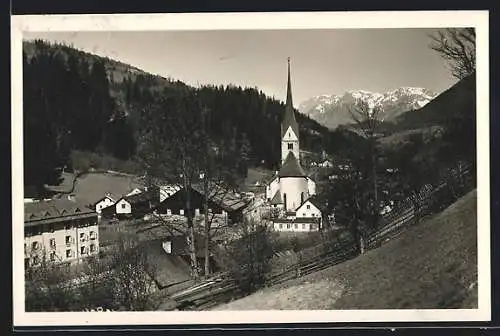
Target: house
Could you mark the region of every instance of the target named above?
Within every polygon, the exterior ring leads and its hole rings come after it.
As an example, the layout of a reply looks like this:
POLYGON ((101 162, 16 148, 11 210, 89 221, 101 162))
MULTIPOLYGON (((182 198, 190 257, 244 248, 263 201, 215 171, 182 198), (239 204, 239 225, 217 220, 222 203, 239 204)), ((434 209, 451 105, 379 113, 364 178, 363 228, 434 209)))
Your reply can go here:
MULTIPOLYGON (((183 187, 175 193, 158 204, 155 209, 158 214, 187 216, 188 214, 186 210, 186 199, 187 195, 186 191, 183 187)), ((203 213, 204 203, 204 195, 196 189, 191 186, 189 195, 191 208, 190 210, 192 218, 199 216, 203 213)), ((215 214, 223 214, 224 212, 220 206, 211 200, 209 200, 209 212, 215 214)))
POLYGON ((115 217, 121 218, 134 217, 136 218, 141 217, 150 212, 159 202, 159 192, 157 188, 151 188, 138 193, 134 193, 122 197, 116 201, 114 205, 102 209, 101 212, 103 216, 108 218, 115 217))
POLYGON ((118 198, 108 193, 102 198, 93 204, 93 207, 95 210, 99 215, 101 214, 103 209, 111 206, 115 204, 118 198))
POLYGON ((99 250, 98 223, 97 212, 83 204, 74 200, 62 199, 54 199, 28 203, 24 204, 24 253, 25 267, 40 265, 44 259, 51 262, 68 262, 73 263, 89 256, 98 254, 99 250))
POLYGON ((295 217, 293 218, 278 218, 273 221, 273 229, 278 232, 310 232, 319 231, 321 223, 321 218, 305 217, 299 218, 301 217, 295 217))
MULTIPOLYGON (((224 188, 209 185, 208 190, 209 190, 208 201, 209 206, 208 213, 216 215, 225 222, 236 222, 242 220, 243 216, 243 209, 247 207, 251 200, 241 196, 234 192, 224 188)), ((155 209, 158 214, 169 215, 176 215, 187 216, 186 207, 186 193, 184 188, 181 189, 162 201, 155 209)), ((191 217, 196 218, 204 215, 204 205, 205 199, 203 187, 199 185, 192 185, 190 191, 191 217)))

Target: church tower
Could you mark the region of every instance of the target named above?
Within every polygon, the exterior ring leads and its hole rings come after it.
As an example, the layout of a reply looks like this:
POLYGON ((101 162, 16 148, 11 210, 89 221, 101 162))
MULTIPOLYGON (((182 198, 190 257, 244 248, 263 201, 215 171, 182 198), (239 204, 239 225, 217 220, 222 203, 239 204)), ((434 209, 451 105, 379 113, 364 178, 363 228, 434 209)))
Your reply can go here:
POLYGON ((299 133, 299 128, 295 116, 293 105, 291 87, 290 64, 290 58, 288 58, 288 75, 287 92, 285 110, 284 117, 282 121, 281 128, 282 149, 281 154, 281 164, 283 165, 289 153, 292 152, 297 160, 300 162, 299 133))
POLYGON ((309 198, 308 182, 308 178, 301 166, 299 158, 300 153, 299 146, 299 128, 294 114, 291 88, 290 65, 290 60, 288 57, 288 73, 287 94, 285 111, 281 127, 282 151, 282 164, 278 173, 279 181, 279 192, 284 206, 284 210, 288 212, 294 212, 305 200, 309 198))

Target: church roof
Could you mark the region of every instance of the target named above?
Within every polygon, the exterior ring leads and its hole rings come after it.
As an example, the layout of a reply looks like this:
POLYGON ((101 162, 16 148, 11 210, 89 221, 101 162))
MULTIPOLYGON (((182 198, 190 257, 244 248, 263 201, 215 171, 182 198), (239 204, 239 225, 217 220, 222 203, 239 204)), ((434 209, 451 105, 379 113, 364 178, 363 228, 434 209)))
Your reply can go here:
POLYGON ((280 191, 278 189, 275 194, 271 200, 271 204, 273 205, 277 204, 281 204, 283 203, 282 200, 280 191))
POLYGON ((279 177, 306 177, 306 175, 303 169, 300 165, 297 159, 293 153, 294 152, 289 152, 278 174, 279 177))
POLYGON ((288 73, 287 94, 285 108, 284 116, 282 121, 281 130, 281 135, 282 139, 289 127, 291 127, 293 131, 298 138, 299 134, 299 129, 298 124, 295 118, 295 114, 293 106, 292 93, 291 88, 290 65, 290 60, 288 57, 288 73))

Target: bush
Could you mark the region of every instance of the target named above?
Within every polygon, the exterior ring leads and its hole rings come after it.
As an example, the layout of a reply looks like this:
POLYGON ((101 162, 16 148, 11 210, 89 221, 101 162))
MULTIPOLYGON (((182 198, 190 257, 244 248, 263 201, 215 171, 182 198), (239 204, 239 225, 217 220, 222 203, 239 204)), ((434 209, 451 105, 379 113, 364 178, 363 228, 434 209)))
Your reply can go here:
POLYGON ((272 232, 267 226, 254 223, 246 222, 240 228, 240 238, 233 241, 224 247, 222 259, 223 263, 223 267, 238 284, 239 288, 245 293, 250 293, 263 286, 266 280, 266 275, 271 271, 271 261, 274 251, 273 247, 275 239, 272 232))

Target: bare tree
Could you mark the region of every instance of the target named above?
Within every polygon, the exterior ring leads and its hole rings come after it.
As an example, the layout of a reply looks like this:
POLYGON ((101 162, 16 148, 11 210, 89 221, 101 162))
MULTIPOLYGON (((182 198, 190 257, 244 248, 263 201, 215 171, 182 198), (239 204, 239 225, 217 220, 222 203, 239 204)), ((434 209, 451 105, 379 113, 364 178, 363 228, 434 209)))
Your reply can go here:
POLYGON ((196 253, 196 239, 194 219, 191 202, 191 194, 192 186, 199 173, 199 165, 200 159, 204 154, 203 136, 199 118, 200 111, 195 99, 188 92, 184 95, 160 97, 144 112, 143 120, 144 124, 144 131, 139 142, 138 155, 146 170, 146 178, 148 185, 159 180, 181 185, 184 189, 186 194, 185 201, 185 211, 187 219, 187 233, 192 277, 195 279, 199 278, 199 268, 196 253))
POLYGON ((151 301, 152 295, 157 288, 154 279, 154 266, 150 260, 144 248, 139 245, 137 240, 126 234, 121 234, 112 257, 111 268, 112 277, 107 278, 113 282, 115 293, 115 303, 128 310, 142 311, 154 308, 151 301))
POLYGON ((475 72, 476 64, 476 37, 474 28, 447 28, 429 36, 431 39, 430 48, 439 53, 441 57, 447 61, 450 67, 453 76, 460 80, 470 75, 475 72))
POLYGON ((376 145, 377 137, 377 131, 381 122, 381 115, 383 112, 382 106, 377 105, 371 108, 367 102, 359 99, 354 106, 355 107, 348 109, 352 119, 356 124, 361 134, 367 141, 368 146, 367 151, 367 155, 370 159, 369 165, 373 189, 373 199, 376 205, 378 205, 378 190, 377 167, 377 149, 376 145))

